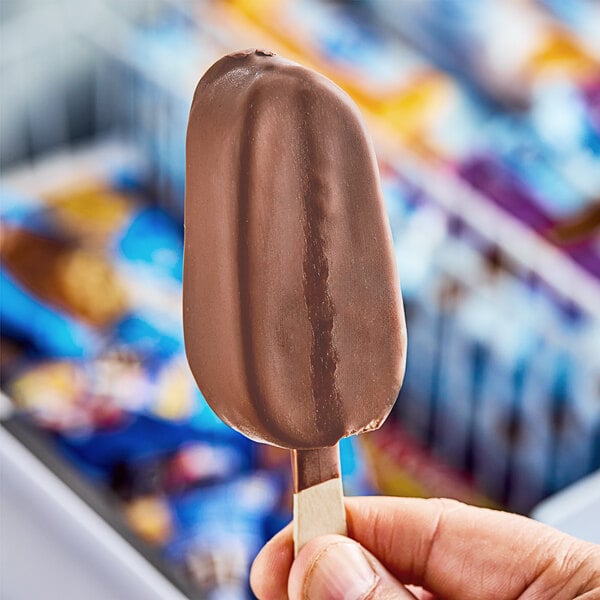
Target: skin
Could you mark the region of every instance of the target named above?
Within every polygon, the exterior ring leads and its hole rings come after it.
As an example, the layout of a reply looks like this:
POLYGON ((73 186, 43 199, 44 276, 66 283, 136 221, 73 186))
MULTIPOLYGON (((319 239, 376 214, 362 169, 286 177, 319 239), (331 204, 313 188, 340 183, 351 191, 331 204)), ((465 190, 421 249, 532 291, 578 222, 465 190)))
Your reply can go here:
POLYGON ((522 516, 468 506, 452 500, 368 497, 346 499, 349 539, 338 536, 322 536, 306 544, 294 561, 291 526, 286 527, 265 546, 254 562, 251 573, 252 589, 260 600, 321 598, 354 600, 327 588, 320 576, 321 561, 341 544, 355 544, 364 554, 376 574, 373 587, 357 598, 372 600, 398 598, 461 600, 493 599, 498 600, 596 600, 600 599, 600 546, 582 541, 522 516))

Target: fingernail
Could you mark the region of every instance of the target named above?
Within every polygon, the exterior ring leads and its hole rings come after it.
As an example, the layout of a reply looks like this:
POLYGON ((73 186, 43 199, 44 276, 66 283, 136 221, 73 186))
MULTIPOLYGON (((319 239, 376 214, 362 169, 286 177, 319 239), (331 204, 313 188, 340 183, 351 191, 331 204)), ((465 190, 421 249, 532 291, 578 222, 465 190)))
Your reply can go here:
POLYGON ((305 582, 305 598, 312 600, 326 599, 331 600, 361 600, 369 594, 377 583, 377 577, 365 555, 357 544, 341 542, 327 547, 315 560, 305 582))

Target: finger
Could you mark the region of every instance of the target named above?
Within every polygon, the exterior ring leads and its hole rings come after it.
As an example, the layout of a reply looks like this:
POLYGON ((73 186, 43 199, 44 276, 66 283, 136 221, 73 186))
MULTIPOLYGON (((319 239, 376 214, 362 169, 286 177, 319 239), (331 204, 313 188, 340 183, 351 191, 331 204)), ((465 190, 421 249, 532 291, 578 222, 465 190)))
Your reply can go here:
MULTIPOLYGON (((293 553, 292 524, 289 524, 268 542, 256 558, 252 567, 250 575, 250 581, 253 592, 260 600, 288 600, 288 579, 294 558, 293 553)), ((416 586, 406 586, 417 600, 434 600, 433 595, 416 586)))
MULTIPOLYGON (((517 598, 527 591, 535 597, 571 598, 582 591, 579 572, 591 549, 589 545, 525 517, 493 510, 471 507, 452 500, 372 497, 347 499, 348 534, 371 552, 402 582, 419 585, 436 595, 467 600, 490 597, 499 600, 517 598)), ((596 546, 594 564, 598 566, 596 546)))
POLYGON ((374 556, 362 549, 360 545, 349 538, 337 535, 326 535, 313 539, 304 546, 293 563, 289 577, 288 590, 290 600, 360 600, 368 597, 371 600, 415 600, 415 596, 390 575, 374 556))
POLYGON ((250 574, 250 584, 255 595, 262 600, 287 600, 287 591, 288 579, 292 563, 294 559, 294 548, 292 534, 292 524, 290 523, 267 543, 256 558, 252 566, 250 574))
MULTIPOLYGON (((577 587, 579 579, 573 575, 583 561, 592 562, 592 569, 598 569, 598 547, 585 544, 524 517, 466 506, 454 501, 375 497, 346 499, 349 534, 380 560, 392 574, 405 584, 416 584, 437 595, 465 599, 487 597, 500 599, 517 597, 528 588, 543 595, 553 579, 567 582, 566 594, 586 591, 577 587)), ((252 586, 258 597, 265 600, 285 598, 288 575, 293 559, 291 528, 285 528, 258 555, 253 569, 252 586), (264 581, 261 573, 269 576, 264 581)))

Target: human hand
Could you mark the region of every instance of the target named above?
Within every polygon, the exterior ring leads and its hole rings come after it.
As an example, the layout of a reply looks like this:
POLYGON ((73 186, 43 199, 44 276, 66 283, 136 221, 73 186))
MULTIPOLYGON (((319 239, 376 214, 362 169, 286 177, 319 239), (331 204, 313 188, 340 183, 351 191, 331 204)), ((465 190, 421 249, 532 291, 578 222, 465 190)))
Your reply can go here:
POLYGON ((265 546, 254 562, 251 573, 251 586, 260 600, 322 600, 381 600, 394 598, 464 600, 600 600, 600 546, 582 541, 522 516, 467 506, 453 500, 365 497, 346 499, 349 538, 333 535, 322 536, 307 542, 294 561, 291 525, 286 527, 265 546))

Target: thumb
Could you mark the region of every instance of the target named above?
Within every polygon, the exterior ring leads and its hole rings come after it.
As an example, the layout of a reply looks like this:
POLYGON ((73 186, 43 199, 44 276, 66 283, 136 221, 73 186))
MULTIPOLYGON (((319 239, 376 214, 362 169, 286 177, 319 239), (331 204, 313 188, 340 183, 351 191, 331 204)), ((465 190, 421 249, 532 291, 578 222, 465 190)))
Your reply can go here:
POLYGON ((354 541, 346 537, 335 535, 325 535, 312 540, 303 547, 292 565, 288 585, 289 600, 362 600, 366 598, 370 600, 409 599, 416 600, 414 596, 391 575, 376 558, 354 541))

